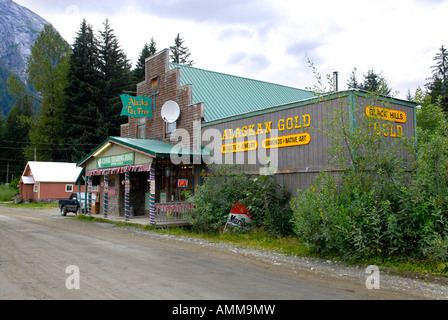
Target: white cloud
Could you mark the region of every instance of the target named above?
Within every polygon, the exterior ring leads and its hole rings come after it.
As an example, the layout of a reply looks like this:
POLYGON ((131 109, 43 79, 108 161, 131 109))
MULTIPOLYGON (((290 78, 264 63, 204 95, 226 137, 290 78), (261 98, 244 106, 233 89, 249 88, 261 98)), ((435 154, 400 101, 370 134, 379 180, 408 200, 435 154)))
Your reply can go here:
POLYGON ((392 89, 401 91, 400 98, 404 98, 409 88, 413 93, 418 86, 423 86, 429 76, 433 57, 441 45, 447 45, 445 34, 445 16, 448 11, 448 1, 428 0, 365 0, 361 1, 349 0, 334 1, 318 0, 304 2, 285 0, 213 0, 155 0, 151 1, 137 0, 117 1, 15 0, 20 4, 36 12, 53 24, 67 41, 72 42, 83 18, 97 30, 102 29, 105 18, 109 19, 122 47, 132 61, 136 60, 144 44, 154 37, 159 50, 173 45, 175 34, 180 33, 191 53, 197 67, 303 88, 314 86, 315 80, 306 62, 306 53, 324 75, 338 70, 342 89, 353 68, 358 67, 360 77, 370 68, 383 73, 392 89))

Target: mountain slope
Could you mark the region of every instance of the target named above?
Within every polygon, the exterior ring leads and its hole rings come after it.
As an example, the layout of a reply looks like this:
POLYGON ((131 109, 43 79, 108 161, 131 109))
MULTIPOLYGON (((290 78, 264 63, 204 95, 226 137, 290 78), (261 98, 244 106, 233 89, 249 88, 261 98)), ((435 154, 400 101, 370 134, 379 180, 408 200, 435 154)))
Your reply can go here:
MULTIPOLYGON (((18 76, 23 81, 26 75, 27 59, 31 53, 31 48, 35 41, 38 35, 42 30, 44 26, 50 23, 30 10, 17 4, 11 0, 0 0, 0 68, 3 69, 3 73, 12 72, 18 76)), ((3 98, 0 102, 0 112, 6 114, 12 106, 10 99, 3 98)), ((8 94, 4 91, 6 87, 6 79, 2 76, 0 79, 0 99, 8 94)))

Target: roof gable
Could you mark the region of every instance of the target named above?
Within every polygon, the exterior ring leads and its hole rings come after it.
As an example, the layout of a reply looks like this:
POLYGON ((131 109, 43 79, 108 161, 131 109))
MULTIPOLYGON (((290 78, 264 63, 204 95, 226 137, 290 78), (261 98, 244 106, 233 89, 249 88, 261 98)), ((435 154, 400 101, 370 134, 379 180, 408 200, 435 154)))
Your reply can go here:
POLYGON ((35 182, 70 182, 74 183, 77 179, 83 168, 78 168, 75 163, 49 162, 38 162, 30 161, 27 163, 35 182))
POLYGON ((205 121, 212 121, 232 116, 260 110, 271 107, 315 97, 314 92, 261 81, 206 70, 200 69, 185 65, 170 63, 170 69, 180 68, 180 86, 191 84, 193 86, 192 95, 192 103, 194 104, 202 102, 205 103, 204 113, 205 121))

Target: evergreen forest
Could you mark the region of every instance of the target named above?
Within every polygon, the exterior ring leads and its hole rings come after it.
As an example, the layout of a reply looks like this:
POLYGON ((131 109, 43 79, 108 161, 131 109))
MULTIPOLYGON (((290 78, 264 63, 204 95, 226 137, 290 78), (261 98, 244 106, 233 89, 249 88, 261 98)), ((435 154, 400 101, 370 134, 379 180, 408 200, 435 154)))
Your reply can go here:
MULTIPOLYGON (((120 135, 120 125, 128 120, 120 116, 122 106, 120 95, 126 92, 135 92, 136 84, 145 80, 144 60, 157 52, 157 45, 153 37, 144 45, 134 68, 121 46, 108 19, 105 19, 101 30, 96 31, 84 19, 80 25, 73 44, 68 44, 51 25, 45 26, 33 45, 28 62, 26 84, 13 74, 0 68, 0 77, 8 85, 4 88, 0 88, 0 94, 4 94, 13 106, 6 116, 0 111, 0 183, 9 183, 15 187, 28 161, 77 162, 108 137, 120 135)), ((184 40, 177 33, 170 48, 172 62, 191 64, 189 48, 184 45, 184 40)))

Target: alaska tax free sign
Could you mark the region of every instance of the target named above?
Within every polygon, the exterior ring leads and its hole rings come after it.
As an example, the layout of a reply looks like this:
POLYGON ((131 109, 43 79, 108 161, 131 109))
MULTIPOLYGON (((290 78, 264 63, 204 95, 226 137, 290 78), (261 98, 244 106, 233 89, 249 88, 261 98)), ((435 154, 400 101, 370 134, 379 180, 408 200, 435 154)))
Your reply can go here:
POLYGON ((140 117, 147 117, 152 118, 151 98, 142 96, 138 97, 127 95, 122 95, 120 96, 123 106, 121 116, 127 116, 139 118, 140 117))

